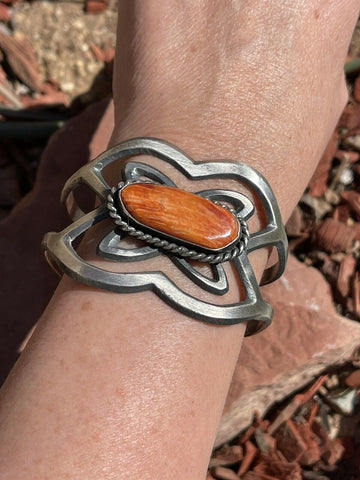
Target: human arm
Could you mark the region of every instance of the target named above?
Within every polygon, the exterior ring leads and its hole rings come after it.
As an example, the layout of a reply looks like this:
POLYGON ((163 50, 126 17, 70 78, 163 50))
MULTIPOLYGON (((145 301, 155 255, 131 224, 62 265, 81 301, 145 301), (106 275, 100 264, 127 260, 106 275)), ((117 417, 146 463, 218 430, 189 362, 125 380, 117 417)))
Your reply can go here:
MULTIPOLYGON (((1 432, 0 467, 2 478, 106 478, 203 478, 217 427, 244 331, 243 326, 215 327, 185 317, 171 309, 152 293, 117 295, 91 289, 64 279, 2 392, 0 411, 1 432)), ((112 143, 136 136, 155 136, 173 142, 197 160, 218 158, 238 160, 257 168, 269 181, 277 197, 285 220, 295 205, 314 169, 347 98, 342 71, 347 45, 357 14, 358 2, 338 2, 332 6, 318 2, 270 2, 264 6, 264 2, 135 2, 120 2, 119 39, 114 87, 116 123, 112 143)), ((266 255, 260 252, 252 256, 252 264, 259 277, 266 262, 266 255)))

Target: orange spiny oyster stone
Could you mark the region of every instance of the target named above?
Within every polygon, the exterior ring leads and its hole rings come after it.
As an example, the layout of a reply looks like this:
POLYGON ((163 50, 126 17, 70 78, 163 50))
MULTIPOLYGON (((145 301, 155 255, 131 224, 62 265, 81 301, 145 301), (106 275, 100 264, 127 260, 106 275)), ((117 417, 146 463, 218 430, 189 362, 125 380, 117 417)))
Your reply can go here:
POLYGON ((145 226, 184 241, 212 250, 222 249, 236 240, 239 232, 239 225, 233 214, 223 207, 199 196, 177 188, 160 185, 144 184, 131 184, 124 187, 119 193, 120 199, 129 214, 138 222, 145 226))

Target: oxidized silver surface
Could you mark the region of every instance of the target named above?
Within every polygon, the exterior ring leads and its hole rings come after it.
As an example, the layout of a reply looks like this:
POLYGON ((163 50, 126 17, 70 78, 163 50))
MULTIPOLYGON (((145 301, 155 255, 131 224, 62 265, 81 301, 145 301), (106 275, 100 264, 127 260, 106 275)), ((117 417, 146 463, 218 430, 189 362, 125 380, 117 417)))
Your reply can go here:
MULTIPOLYGON (((157 231, 151 232, 159 236, 154 236, 136 228, 129 224, 129 213, 123 219, 115 205, 115 196, 124 186, 135 183, 145 183, 143 182, 129 182, 125 184, 122 181, 117 187, 113 187, 107 198, 107 207, 109 211, 109 215, 114 219, 115 224, 119 226, 127 234, 147 243, 156 248, 164 250, 167 253, 182 257, 189 258, 205 263, 216 264, 231 260, 235 257, 240 255, 247 246, 250 235, 246 221, 241 217, 243 208, 238 211, 229 208, 224 204, 220 204, 229 210, 237 220, 239 230, 236 240, 226 247, 221 249, 215 250, 215 253, 210 253, 196 245, 191 245, 190 249, 183 245, 179 245, 179 239, 171 238, 161 232, 157 231)), ((202 192, 198 192, 198 196, 205 196, 202 192)), ((219 204, 221 202, 213 202, 219 204)))
MULTIPOLYGON (((287 257, 287 239, 277 203, 271 188, 263 176, 247 165, 225 161, 195 162, 180 150, 164 141, 152 138, 137 138, 123 142, 108 150, 76 172, 66 183, 61 196, 74 223, 58 233, 50 232, 44 237, 43 244, 48 261, 56 271, 65 273, 74 279, 91 286, 119 293, 127 293, 152 290, 168 304, 188 316, 213 324, 226 325, 247 322, 246 336, 261 331, 271 323, 273 309, 263 299, 248 257, 249 252, 266 247, 275 247, 278 258, 276 264, 265 270, 260 284, 270 283, 280 277, 284 270, 287 257), (119 265, 130 262, 139 262, 139 271, 132 273, 116 273, 93 265, 81 258, 74 249, 73 242, 92 226, 109 218, 113 194, 118 187, 108 185, 102 174, 103 169, 114 161, 138 155, 151 155, 171 165, 188 179, 195 182, 213 178, 234 180, 252 190, 261 201, 268 224, 260 231, 248 234, 246 221, 254 214, 254 205, 241 191, 220 189, 200 190, 196 193, 214 202, 230 205, 242 228, 239 245, 229 251, 212 254, 184 247, 180 241, 176 244, 141 231, 136 237, 145 241, 142 246, 129 249, 121 247, 121 239, 130 232, 120 231, 118 226, 100 241, 97 251, 98 255, 110 261, 116 261, 119 265), (183 291, 162 271, 144 271, 141 266, 143 262, 165 253, 175 266, 190 280, 203 290, 221 296, 228 292, 229 287, 226 273, 222 262, 231 262, 244 288, 247 297, 242 302, 222 305, 206 302, 183 291), (83 183, 96 193, 101 202, 100 206, 86 215, 76 203, 72 192, 83 183), (210 263, 212 278, 203 275, 187 261, 186 256, 210 263), (157 240, 150 245, 152 238, 157 240)), ((176 187, 173 181, 157 168, 145 163, 128 161, 122 170, 121 179, 123 183, 150 182, 176 187)), ((115 222, 118 213, 114 212, 115 222)))

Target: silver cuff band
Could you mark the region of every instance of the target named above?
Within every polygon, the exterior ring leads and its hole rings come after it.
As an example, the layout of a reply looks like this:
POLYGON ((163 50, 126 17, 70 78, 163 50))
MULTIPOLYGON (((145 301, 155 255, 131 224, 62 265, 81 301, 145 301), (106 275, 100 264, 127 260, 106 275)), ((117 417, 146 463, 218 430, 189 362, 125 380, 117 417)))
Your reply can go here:
POLYGON ((74 222, 59 233, 50 232, 44 236, 43 245, 47 259, 57 272, 63 272, 72 278, 87 285, 119 293, 128 293, 151 290, 175 309, 193 318, 213 324, 228 325, 247 322, 246 335, 251 335, 261 331, 271 323, 273 309, 262 298, 248 255, 252 251, 266 247, 275 247, 278 259, 276 264, 265 270, 260 284, 270 283, 280 277, 284 270, 287 257, 287 240, 279 209, 271 188, 263 176, 247 165, 225 161, 195 162, 174 146, 162 140, 151 138, 136 138, 124 142, 106 151, 94 160, 77 171, 66 183, 61 198, 74 222), (229 246, 215 250, 183 240, 148 226, 144 226, 116 203, 119 193, 124 186, 137 184, 176 187, 173 180, 159 169, 148 164, 128 160, 122 169, 120 185, 111 186, 103 179, 103 169, 114 161, 138 155, 149 155, 169 164, 188 179, 200 185, 202 180, 224 179, 252 190, 261 202, 266 218, 266 225, 262 230, 252 233, 248 231, 247 221, 254 213, 254 204, 242 193, 234 189, 211 189, 196 191, 196 195, 217 204, 231 212, 239 226, 238 236, 229 246), (163 271, 146 271, 142 266, 147 260, 164 254, 191 281, 203 290, 219 296, 224 295, 229 288, 224 262, 231 262, 245 290, 245 299, 237 303, 222 305, 206 302, 182 290, 163 271), (133 273, 115 273, 90 264, 79 256, 72 243, 92 226, 109 218, 113 218, 114 228, 98 245, 97 253, 101 257, 116 262, 120 265, 135 261, 140 270, 133 273), (101 202, 100 206, 88 213, 84 213, 75 202, 73 191, 82 184, 86 184, 97 195, 101 202), (212 278, 205 276, 188 262, 189 258, 207 263, 211 266, 212 278), (131 235, 144 243, 135 248, 123 248, 120 241, 127 235, 131 235))

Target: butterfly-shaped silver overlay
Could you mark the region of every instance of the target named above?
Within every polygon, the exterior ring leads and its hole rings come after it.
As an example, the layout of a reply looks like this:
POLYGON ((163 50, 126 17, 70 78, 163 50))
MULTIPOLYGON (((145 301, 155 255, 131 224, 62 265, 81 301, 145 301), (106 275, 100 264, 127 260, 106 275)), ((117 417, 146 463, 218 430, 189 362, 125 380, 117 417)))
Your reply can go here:
MULTIPOLYGON (((195 162, 176 147, 162 140, 154 138, 135 138, 123 142, 107 150, 91 162, 80 168, 66 183, 60 199, 66 206, 73 223, 60 232, 50 232, 45 235, 43 245, 48 262, 60 274, 64 273, 74 279, 87 285, 118 293, 129 293, 151 290, 172 307, 188 316, 211 324, 229 325, 246 322, 246 336, 260 332, 272 322, 273 310, 263 299, 248 256, 251 251, 272 246, 277 253, 277 262, 264 271, 260 285, 269 283, 279 278, 284 270, 287 258, 287 239, 277 202, 269 184, 262 175, 247 165, 231 161, 217 161, 195 162), (177 248, 184 252, 180 242, 170 252, 145 242, 132 248, 122 246, 121 241, 129 233, 116 226, 99 242, 97 254, 107 260, 116 262, 120 265, 135 262, 139 269, 134 272, 113 272, 87 262, 75 250, 73 243, 91 227, 110 218, 109 199, 113 198, 118 186, 110 186, 103 177, 103 169, 117 160, 127 159, 121 174, 121 184, 147 182, 176 187, 173 181, 159 169, 146 163, 133 161, 137 155, 149 155, 169 164, 189 180, 200 183, 204 180, 223 179, 232 181, 251 190, 261 202, 266 218, 266 225, 258 232, 249 233, 245 248, 241 248, 228 259, 222 257, 219 262, 209 263, 211 275, 207 276, 198 269, 185 257, 176 254, 177 248), (231 262, 245 293, 245 298, 237 303, 217 304, 202 300, 184 291, 162 271, 150 271, 140 267, 149 260, 163 255, 201 290, 220 296, 228 292, 229 284, 223 262, 231 262), (100 205, 89 213, 83 212, 75 201, 74 192, 82 183, 88 186, 101 201, 100 205)), ((254 205, 245 195, 233 189, 197 189, 196 194, 216 203, 226 205, 246 227, 246 222, 254 213, 254 205)))

